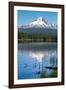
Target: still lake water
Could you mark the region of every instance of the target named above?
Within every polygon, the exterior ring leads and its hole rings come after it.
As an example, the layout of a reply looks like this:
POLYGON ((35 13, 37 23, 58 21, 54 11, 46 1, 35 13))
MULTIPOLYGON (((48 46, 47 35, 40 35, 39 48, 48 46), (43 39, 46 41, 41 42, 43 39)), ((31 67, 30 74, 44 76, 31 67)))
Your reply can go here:
POLYGON ((57 60, 57 43, 19 43, 18 46, 18 79, 31 79, 36 78, 34 79, 39 78, 44 78, 57 77, 57 63, 58 65, 57 60))

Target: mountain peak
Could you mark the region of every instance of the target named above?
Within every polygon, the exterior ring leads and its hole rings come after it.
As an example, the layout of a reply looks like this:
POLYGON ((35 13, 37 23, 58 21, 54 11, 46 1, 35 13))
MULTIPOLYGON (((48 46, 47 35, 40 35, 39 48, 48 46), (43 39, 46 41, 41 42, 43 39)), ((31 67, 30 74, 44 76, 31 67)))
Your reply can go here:
POLYGON ((36 20, 24 25, 21 26, 24 28, 42 28, 49 29, 49 28, 53 29, 57 29, 57 25, 52 24, 47 22, 43 17, 38 17, 36 20))
POLYGON ((42 21, 43 21, 43 18, 42 17, 38 17, 37 20, 42 21))

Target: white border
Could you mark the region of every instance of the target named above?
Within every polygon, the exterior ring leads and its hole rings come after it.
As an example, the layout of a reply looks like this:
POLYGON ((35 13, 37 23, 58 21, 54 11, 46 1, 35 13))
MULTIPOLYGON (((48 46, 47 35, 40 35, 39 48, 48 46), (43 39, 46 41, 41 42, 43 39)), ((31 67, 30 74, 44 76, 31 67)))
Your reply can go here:
POLYGON ((37 83, 42 83, 55 82, 61 82, 61 9, 59 8, 60 9, 52 8, 45 8, 33 7, 19 6, 14 6, 14 84, 24 84, 37 83), (27 10, 40 11, 45 11, 58 12, 58 77, 56 78, 52 78, 38 79, 32 79, 22 80, 18 80, 17 77, 17 72, 18 74, 17 69, 17 64, 18 66, 17 61, 17 55, 18 57, 17 53, 18 43, 17 44, 18 37, 17 39, 18 34, 17 23, 17 10, 27 10))

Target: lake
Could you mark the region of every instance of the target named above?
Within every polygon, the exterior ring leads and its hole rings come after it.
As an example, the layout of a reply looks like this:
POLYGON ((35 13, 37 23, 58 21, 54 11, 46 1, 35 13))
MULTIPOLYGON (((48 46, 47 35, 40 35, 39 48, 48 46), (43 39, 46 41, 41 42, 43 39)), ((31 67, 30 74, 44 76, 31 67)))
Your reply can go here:
POLYGON ((31 43, 19 43, 18 46, 18 79, 30 79, 45 78, 52 78, 57 77, 57 72, 58 66, 56 65, 58 65, 57 50, 57 43, 43 43, 45 42, 41 43, 39 42, 35 43, 33 42, 31 43))

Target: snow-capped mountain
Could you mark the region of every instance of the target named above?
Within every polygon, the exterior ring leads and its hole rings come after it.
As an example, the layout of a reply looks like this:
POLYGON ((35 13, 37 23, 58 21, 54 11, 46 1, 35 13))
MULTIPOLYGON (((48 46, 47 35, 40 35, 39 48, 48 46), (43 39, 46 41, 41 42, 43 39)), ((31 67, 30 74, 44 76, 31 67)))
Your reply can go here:
POLYGON ((38 28, 51 29, 57 29, 57 25, 50 23, 43 18, 42 17, 38 17, 37 19, 32 22, 29 23, 21 26, 19 28, 27 29, 30 28, 38 28))

